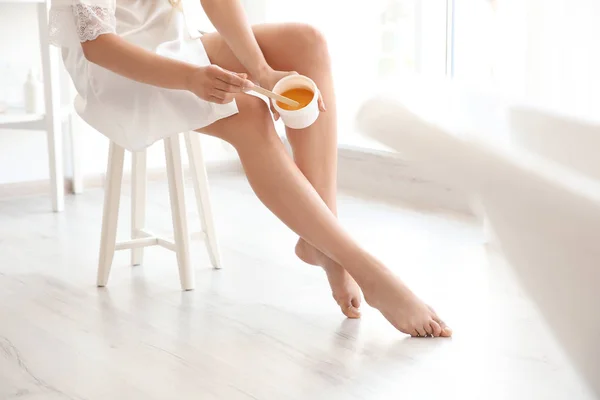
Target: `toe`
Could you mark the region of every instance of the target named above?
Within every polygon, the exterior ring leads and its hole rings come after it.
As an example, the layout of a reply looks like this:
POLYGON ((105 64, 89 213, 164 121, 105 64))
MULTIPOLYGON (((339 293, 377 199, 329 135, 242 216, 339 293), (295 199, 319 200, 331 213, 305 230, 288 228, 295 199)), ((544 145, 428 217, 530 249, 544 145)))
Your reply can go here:
POLYGON ((425 323, 423 328, 425 329, 427 336, 433 336, 433 330, 430 323, 425 323))
POLYGON ((356 300, 347 300, 349 301, 341 302, 339 304, 343 314, 347 317, 353 319, 360 318, 361 314, 360 310, 358 306, 361 303, 354 301, 356 300))
POLYGON ((347 317, 353 319, 357 319, 361 317, 361 313, 360 310, 352 306, 347 306, 349 307, 341 307, 343 314, 347 317))
POLYGON ((430 326, 432 330, 432 334, 434 337, 438 337, 440 336, 442 332, 442 328, 440 326, 436 321, 432 320, 431 322, 430 320, 430 326))
POLYGON ((443 337, 451 337, 453 332, 451 328, 447 326, 442 319, 438 317, 434 309, 429 306, 428 307, 433 314, 432 319, 439 325, 441 329, 441 333, 440 336, 443 337))
POLYGON ((427 335, 427 333, 423 326, 418 326, 420 327, 416 327, 415 330, 417 332, 417 336, 420 337, 426 337, 427 335))
POLYGON ((361 297, 359 292, 359 295, 353 298, 351 302, 352 306, 356 308, 357 309, 359 309, 361 305, 361 297))
POLYGON ((445 324, 441 319, 437 318, 435 318, 435 320, 439 325, 441 329, 441 333, 440 336, 443 337, 451 337, 452 335, 452 329, 445 324))

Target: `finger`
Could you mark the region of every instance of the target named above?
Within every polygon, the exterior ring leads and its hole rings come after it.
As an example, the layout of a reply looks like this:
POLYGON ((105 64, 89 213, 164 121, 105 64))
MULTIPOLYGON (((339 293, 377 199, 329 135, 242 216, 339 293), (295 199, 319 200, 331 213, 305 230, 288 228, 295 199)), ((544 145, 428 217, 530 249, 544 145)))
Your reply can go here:
POLYGON ((220 104, 224 104, 224 99, 216 97, 211 95, 211 96, 208 97, 208 101, 213 103, 220 104))
POLYGON ((209 92, 210 96, 221 99, 225 99, 227 92, 217 89, 213 89, 213 90, 209 92))
POLYGON ((241 74, 243 73, 238 74, 228 71, 221 69, 221 73, 215 75, 216 79, 231 85, 239 87, 247 90, 252 88, 255 85, 250 81, 248 80, 246 74, 241 74))
POLYGON ((280 115, 273 105, 273 101, 270 101, 270 108, 273 115, 275 121, 278 121, 280 117, 280 115))
POLYGON ((245 89, 239 86, 233 85, 217 79, 212 83, 214 83, 214 87, 220 91, 230 93, 240 93, 245 91, 245 89))
POLYGON ((235 73, 240 77, 241 77, 245 80, 244 87, 244 92, 250 91, 256 85, 249 79, 248 78, 248 74, 246 73, 235 73))
POLYGON ((327 112, 326 107, 321 93, 319 93, 318 103, 319 109, 322 112, 327 112))
POLYGON ((226 104, 231 103, 234 99, 234 97, 229 95, 227 95, 223 97, 217 97, 213 95, 212 95, 210 96, 209 97, 209 101, 218 104, 226 104))
POLYGON ((235 94, 236 93, 232 93, 216 89, 214 89, 210 94, 210 95, 223 100, 227 103, 233 101, 235 94))

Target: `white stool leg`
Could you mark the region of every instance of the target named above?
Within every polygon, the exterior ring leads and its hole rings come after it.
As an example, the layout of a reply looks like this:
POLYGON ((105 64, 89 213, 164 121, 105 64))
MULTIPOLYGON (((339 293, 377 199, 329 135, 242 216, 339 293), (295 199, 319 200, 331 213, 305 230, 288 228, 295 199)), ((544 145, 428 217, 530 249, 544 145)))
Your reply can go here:
POLYGON ((203 157, 199 134, 195 132, 186 132, 185 137, 189 161, 197 205, 202 225, 202 228, 206 236, 206 240, 207 248, 211 262, 214 268, 220 269, 222 266, 220 252, 217 239, 210 198, 210 192, 207 174, 203 157))
MULTIPOLYGON (((145 226, 146 200, 146 150, 132 153, 132 184, 131 189, 132 193, 131 200, 131 238, 135 239, 140 237, 139 233, 145 226)), ((131 249, 131 265, 141 265, 143 262, 143 247, 131 249)))
POLYGON ((183 290, 193 290, 195 282, 194 276, 194 272, 191 266, 189 243, 190 240, 187 226, 185 205, 183 172, 179 136, 174 135, 164 140, 165 146, 166 165, 168 178, 169 192, 177 260, 179 268, 180 281, 183 290))
POLYGON ((52 207, 55 212, 61 212, 64 208, 64 177, 62 143, 62 131, 61 126, 59 85, 58 66, 58 49, 51 47, 47 36, 48 4, 44 1, 38 5, 38 12, 39 34, 41 50, 41 57, 44 83, 46 83, 44 92, 45 108, 45 118, 48 140, 48 149, 50 176, 51 183, 52 207))
POLYGON ((100 288, 106 286, 110 272, 115 250, 118 219, 122 178, 123 172, 124 152, 123 148, 111 142, 110 147, 106 178, 102 225, 97 284, 100 288))
POLYGON ((70 149, 71 153, 73 180, 73 194, 79 194, 83 192, 83 176, 81 168, 80 143, 80 136, 74 128, 74 117, 71 113, 68 118, 66 124, 69 135, 71 140, 71 144, 70 149))
MULTIPOLYGON (((54 212, 60 212, 64 210, 64 174, 62 150, 62 136, 60 128, 53 127, 47 129, 48 151, 51 187, 52 207, 54 212)), ((54 125, 50 121, 49 125, 54 125)))

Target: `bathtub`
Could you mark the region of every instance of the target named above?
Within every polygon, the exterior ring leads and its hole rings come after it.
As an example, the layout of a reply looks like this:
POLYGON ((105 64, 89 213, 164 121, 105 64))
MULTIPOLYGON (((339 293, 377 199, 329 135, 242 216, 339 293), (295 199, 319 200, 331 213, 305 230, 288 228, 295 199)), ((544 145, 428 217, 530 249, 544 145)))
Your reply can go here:
POLYGON ((600 159, 597 155, 600 148, 600 124, 559 115, 554 113, 477 94, 470 96, 447 85, 440 92, 431 86, 396 85, 394 91, 383 90, 365 101, 358 114, 358 127, 363 134, 400 153, 405 160, 416 165, 432 179, 464 191, 470 200, 471 209, 485 227, 491 247, 497 248, 506 263, 510 265, 551 329, 553 334, 580 374, 600 397, 600 159), (468 115, 467 108, 475 111, 475 118, 468 115))

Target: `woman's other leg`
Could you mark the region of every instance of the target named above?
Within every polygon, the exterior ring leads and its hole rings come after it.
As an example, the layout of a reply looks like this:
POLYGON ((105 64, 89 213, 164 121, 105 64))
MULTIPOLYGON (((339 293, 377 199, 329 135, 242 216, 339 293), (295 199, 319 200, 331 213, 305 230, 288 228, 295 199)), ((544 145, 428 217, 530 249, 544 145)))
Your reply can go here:
POLYGON ((379 310, 400 331, 416 336, 450 334, 449 330, 444 333, 438 322, 438 316, 413 294, 404 284, 376 259, 366 252, 345 232, 318 193, 290 158, 276 133, 269 110, 263 101, 253 96, 239 95, 237 101, 240 113, 216 122, 200 131, 228 141, 236 148, 253 189, 262 202, 291 229, 324 254, 345 268, 363 289, 367 302, 379 310))
MULTIPOLYGON (((326 41, 320 33, 309 25, 301 24, 283 24, 281 25, 264 25, 255 27, 255 35, 269 65, 276 70, 297 72, 313 79, 321 91, 327 111, 321 114, 316 122, 308 128, 299 130, 286 129, 288 139, 293 150, 294 160, 300 170, 315 189, 333 214, 337 216, 337 190, 336 186, 337 170, 337 110, 329 57, 326 41)), ((345 315, 351 318, 360 317, 361 292, 353 278, 346 272, 344 268, 299 237, 296 247, 296 254, 305 262, 323 267, 327 275, 334 298, 345 315)), ((213 62, 227 69, 242 72, 243 67, 218 34, 203 37, 203 42, 213 62)))

